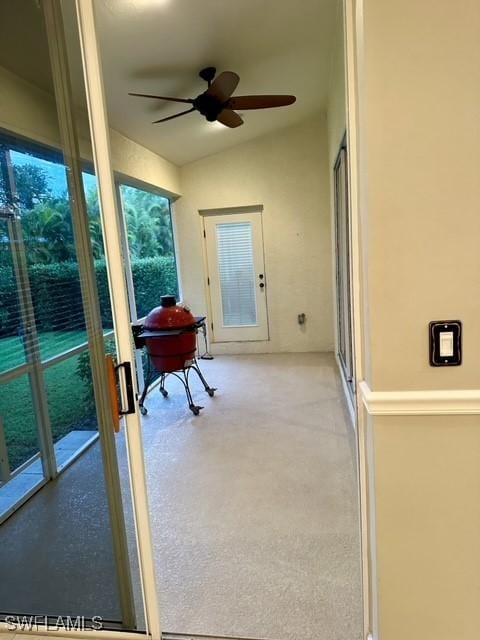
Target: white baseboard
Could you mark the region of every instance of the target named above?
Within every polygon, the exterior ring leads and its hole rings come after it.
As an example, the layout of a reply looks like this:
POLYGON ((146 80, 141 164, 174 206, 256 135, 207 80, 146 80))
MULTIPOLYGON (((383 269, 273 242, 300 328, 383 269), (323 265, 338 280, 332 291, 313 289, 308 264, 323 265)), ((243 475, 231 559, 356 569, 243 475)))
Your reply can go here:
POLYGON ((473 415, 480 414, 480 389, 466 390, 428 390, 396 391, 372 391, 365 381, 360 381, 358 388, 363 402, 369 414, 374 415, 473 415))

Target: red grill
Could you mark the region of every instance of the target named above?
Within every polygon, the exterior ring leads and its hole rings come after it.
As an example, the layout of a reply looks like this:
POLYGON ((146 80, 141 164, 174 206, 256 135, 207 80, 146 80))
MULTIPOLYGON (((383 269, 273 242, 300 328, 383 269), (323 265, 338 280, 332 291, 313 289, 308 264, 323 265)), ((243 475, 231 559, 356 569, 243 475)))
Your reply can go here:
POLYGON ((197 335, 199 329, 205 329, 205 318, 194 317, 188 309, 176 303, 175 296, 161 296, 161 306, 154 308, 147 316, 143 325, 133 327, 136 348, 145 348, 148 358, 148 364, 144 388, 139 403, 142 414, 146 416, 147 410, 144 404, 146 396, 155 380, 159 377, 159 389, 164 398, 168 397, 168 392, 165 387, 165 382, 168 375, 175 375, 183 384, 191 411, 197 416, 203 407, 196 405, 193 401, 189 383, 189 375, 192 369, 196 372, 209 396, 213 397, 216 389, 209 386, 200 370, 196 359, 197 335))
POLYGON ((196 336, 198 328, 198 324, 196 319, 189 310, 176 304, 175 296, 163 296, 161 306, 154 308, 147 316, 144 323, 144 330, 151 332, 162 332, 162 336, 149 337, 145 339, 147 351, 157 371, 164 373, 168 373, 184 369, 195 358, 196 346, 196 336))

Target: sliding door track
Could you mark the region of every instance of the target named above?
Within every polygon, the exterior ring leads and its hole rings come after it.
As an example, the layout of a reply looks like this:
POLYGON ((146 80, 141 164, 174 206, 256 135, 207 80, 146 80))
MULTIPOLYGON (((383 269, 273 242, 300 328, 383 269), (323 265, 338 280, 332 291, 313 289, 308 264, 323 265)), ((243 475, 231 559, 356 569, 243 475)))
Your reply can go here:
MULTIPOLYGON (((268 639, 257 637, 252 637, 216 635, 206 635, 178 633, 163 633, 162 636, 162 640, 266 640, 268 639)), ((268 640, 274 640, 273 638, 268 640)))

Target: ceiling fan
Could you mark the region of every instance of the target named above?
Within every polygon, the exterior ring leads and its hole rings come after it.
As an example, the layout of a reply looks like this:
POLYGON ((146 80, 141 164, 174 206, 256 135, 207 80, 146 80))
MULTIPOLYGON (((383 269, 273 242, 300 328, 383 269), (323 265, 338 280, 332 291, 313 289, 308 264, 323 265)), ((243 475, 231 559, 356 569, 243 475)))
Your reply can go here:
POLYGON ((192 105, 189 109, 153 122, 155 124, 171 120, 195 111, 199 112, 210 122, 217 121, 230 128, 235 128, 243 125, 243 118, 234 110, 251 110, 287 106, 295 102, 296 97, 289 95, 268 95, 232 96, 241 78, 235 73, 230 71, 221 72, 215 79, 216 67, 208 67, 200 71, 199 76, 208 83, 208 89, 193 99, 187 99, 136 93, 128 93, 132 96, 151 98, 192 105))

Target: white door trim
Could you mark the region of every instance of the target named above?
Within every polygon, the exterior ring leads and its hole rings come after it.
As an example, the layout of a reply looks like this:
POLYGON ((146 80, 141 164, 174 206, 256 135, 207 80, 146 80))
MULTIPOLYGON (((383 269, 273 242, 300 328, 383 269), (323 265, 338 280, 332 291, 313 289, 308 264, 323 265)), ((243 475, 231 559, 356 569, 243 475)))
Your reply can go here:
MULTIPOLYGON (((346 103, 346 125, 349 172, 349 199, 351 219, 352 303, 353 325, 354 363, 356 381, 365 379, 365 364, 364 341, 369 329, 364 307, 365 291, 362 266, 362 253, 367 250, 362 244, 361 215, 366 209, 364 182, 366 167, 366 157, 363 139, 361 134, 364 129, 363 114, 359 98, 364 76, 363 65, 363 28, 364 0, 343 0, 346 103)), ((377 574, 375 516, 373 448, 371 428, 367 413, 364 409, 361 394, 357 392, 355 399, 356 412, 359 490, 362 566, 363 612, 363 637, 378 636, 378 578, 377 574)))
MULTIPOLYGON (((102 69, 97 35, 93 0, 76 0, 76 7, 81 48, 83 69, 94 162, 97 178, 108 275, 112 304, 112 311, 118 354, 121 362, 135 363, 129 318, 125 316, 124 310, 129 309, 128 294, 124 276, 122 245, 122 231, 116 208, 116 191, 111 161, 108 120, 104 93, 102 69)), ((125 416, 124 427, 126 431, 127 450, 141 583, 144 602, 144 609, 147 633, 155 640, 161 640, 160 614, 156 587, 146 483, 144 456, 140 414, 137 406, 136 413, 125 416)), ((134 375, 133 384, 137 386, 134 375)))

